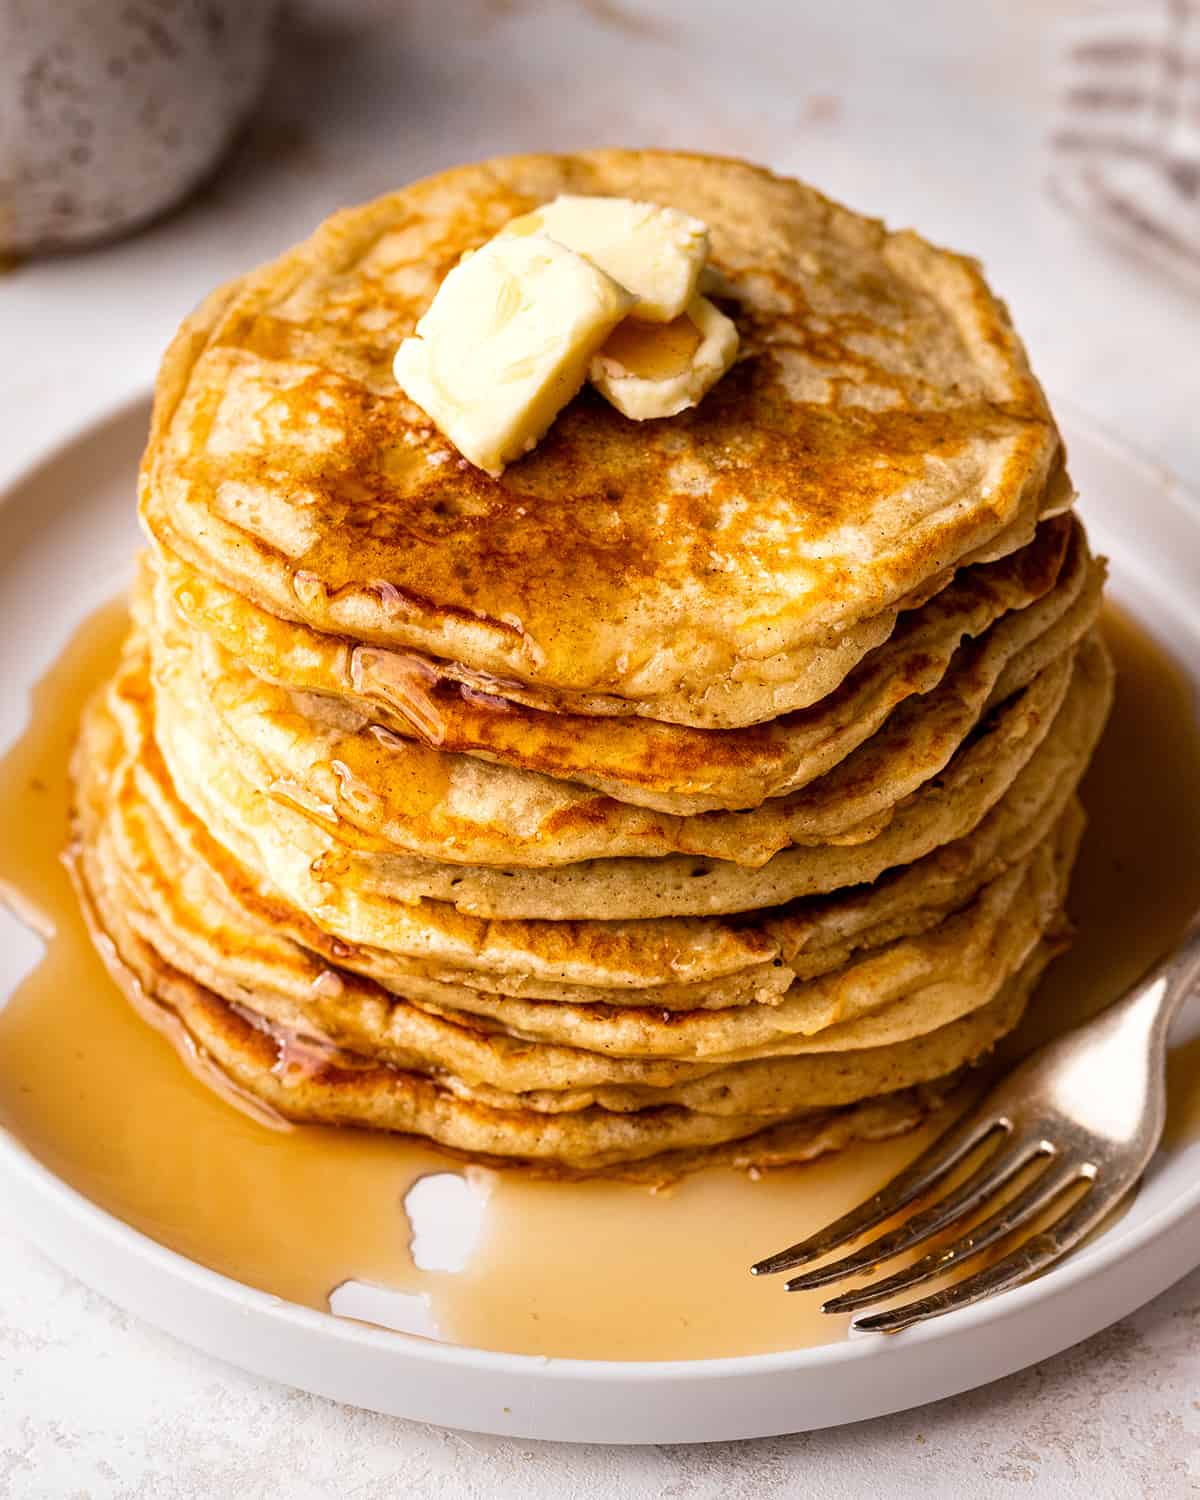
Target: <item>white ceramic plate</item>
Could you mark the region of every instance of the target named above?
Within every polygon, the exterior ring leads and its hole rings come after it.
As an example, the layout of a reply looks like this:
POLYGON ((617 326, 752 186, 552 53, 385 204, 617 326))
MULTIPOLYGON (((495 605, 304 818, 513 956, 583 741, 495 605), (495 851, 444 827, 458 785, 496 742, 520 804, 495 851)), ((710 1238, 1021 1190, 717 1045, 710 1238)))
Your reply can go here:
MULTIPOLYGON (((755 1437, 861 1420, 957 1393, 1049 1356, 1128 1313, 1200 1262, 1200 1140, 1159 1154, 1132 1208, 1098 1239, 1036 1283, 888 1340, 868 1336, 790 1353, 678 1362, 606 1362, 537 1358, 460 1347, 362 1326, 282 1301, 198 1266, 102 1211, 47 1170, 16 1139, 0 1130, 0 1197, 8 1224, 16 1224, 57 1261, 119 1304, 207 1352, 262 1375, 366 1408, 451 1426, 532 1438, 611 1442, 679 1442, 755 1437)), ((134 474, 149 411, 141 401, 91 428, 23 477, 0 500, 0 639, 6 646, 0 693, 0 745, 24 729, 30 687, 51 663, 85 613, 114 594, 127 577, 136 534, 133 512, 134 474)), ((1094 543, 1112 558, 1112 589, 1200 683, 1200 505, 1180 493, 1166 474, 1127 453, 1075 416, 1065 422, 1073 472, 1094 543)), ((37 956, 37 942, 5 919, 0 931, 0 1005, 37 956)))

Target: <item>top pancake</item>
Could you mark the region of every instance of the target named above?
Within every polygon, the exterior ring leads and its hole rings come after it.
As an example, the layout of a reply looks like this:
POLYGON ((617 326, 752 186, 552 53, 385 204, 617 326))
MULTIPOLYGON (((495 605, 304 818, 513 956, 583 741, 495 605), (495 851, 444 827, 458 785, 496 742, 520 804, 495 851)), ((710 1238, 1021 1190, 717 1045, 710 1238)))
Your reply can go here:
POLYGON ((1038 518, 1070 503, 1057 432, 1014 331, 973 263, 838 207, 811 189, 738 162, 683 154, 604 151, 572 157, 522 156, 454 170, 335 217, 306 244, 211 299, 184 325, 163 365, 141 491, 144 523, 160 543, 268 612, 382 646, 414 649, 525 688, 534 703, 553 710, 634 714, 708 728, 753 723, 820 701, 892 630, 897 612, 943 588, 955 567, 1003 555, 1028 542, 1038 518), (694 411, 663 421, 633 424, 589 391, 573 401, 534 452, 495 480, 468 465, 394 384, 391 358, 461 254, 558 192, 622 195, 676 206, 709 222, 722 304, 740 326, 741 360, 694 411))

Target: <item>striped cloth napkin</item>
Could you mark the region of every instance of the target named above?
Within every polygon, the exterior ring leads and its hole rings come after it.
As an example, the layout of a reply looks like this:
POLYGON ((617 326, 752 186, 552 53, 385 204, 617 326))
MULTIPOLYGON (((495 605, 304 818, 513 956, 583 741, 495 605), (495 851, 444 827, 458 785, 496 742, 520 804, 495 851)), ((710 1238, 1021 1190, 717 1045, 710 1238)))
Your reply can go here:
POLYGON ((1063 25, 1061 36, 1061 81, 1056 117, 1051 136, 1052 187, 1059 200, 1120 245, 1200 291, 1200 0, 1091 0, 1063 25))

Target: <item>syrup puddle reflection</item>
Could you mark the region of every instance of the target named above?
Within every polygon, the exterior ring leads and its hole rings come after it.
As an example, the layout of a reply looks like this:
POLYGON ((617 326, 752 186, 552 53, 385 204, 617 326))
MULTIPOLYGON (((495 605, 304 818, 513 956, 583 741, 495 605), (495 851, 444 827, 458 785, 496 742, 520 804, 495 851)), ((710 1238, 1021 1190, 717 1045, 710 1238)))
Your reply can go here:
MULTIPOLYGON (((467 1269, 484 1234, 488 1201, 500 1174, 471 1165, 463 1173, 437 1172, 420 1175, 403 1196, 402 1209, 409 1225, 408 1252, 413 1266, 421 1272, 457 1275, 467 1269)), ((432 1292, 401 1292, 391 1287, 352 1279, 342 1283, 329 1294, 329 1310, 338 1316, 436 1340, 446 1339, 435 1318, 432 1292)))
POLYGON ((411 1230, 409 1252, 416 1268, 423 1271, 460 1272, 466 1268, 483 1235, 488 1201, 499 1175, 489 1170, 472 1166, 463 1174, 445 1172, 425 1175, 417 1179, 404 1197, 403 1204, 411 1230))
POLYGON ((329 1310, 339 1317, 384 1328, 392 1331, 443 1341, 441 1333, 435 1321, 428 1294, 400 1292, 384 1286, 350 1279, 337 1287, 329 1295, 329 1310))

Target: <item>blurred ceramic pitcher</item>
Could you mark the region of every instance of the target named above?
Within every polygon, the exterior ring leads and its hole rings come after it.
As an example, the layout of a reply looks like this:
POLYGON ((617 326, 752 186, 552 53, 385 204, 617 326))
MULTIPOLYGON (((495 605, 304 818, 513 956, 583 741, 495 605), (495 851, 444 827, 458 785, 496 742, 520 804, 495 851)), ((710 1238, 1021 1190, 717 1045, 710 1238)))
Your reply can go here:
POLYGON ((161 213, 196 185, 212 169, 251 107, 264 76, 277 0, 0 0, 0 252, 21 253, 63 248, 116 235, 161 213))

